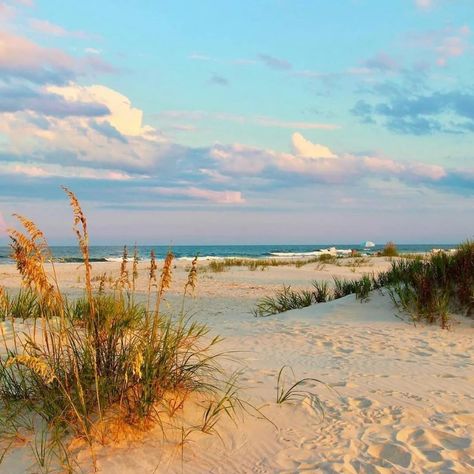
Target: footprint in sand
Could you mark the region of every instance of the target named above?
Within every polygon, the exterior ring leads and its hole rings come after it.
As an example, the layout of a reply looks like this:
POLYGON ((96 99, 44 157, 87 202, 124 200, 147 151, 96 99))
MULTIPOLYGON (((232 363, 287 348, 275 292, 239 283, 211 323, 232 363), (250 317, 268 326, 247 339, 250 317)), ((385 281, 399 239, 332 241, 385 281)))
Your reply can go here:
POLYGON ((366 409, 372 406, 374 402, 367 398, 363 397, 351 398, 353 397, 348 397, 346 398, 347 402, 351 408, 362 409, 366 409))
POLYGON ((470 438, 457 436, 443 431, 429 428, 420 428, 416 429, 410 428, 404 428, 398 432, 396 436, 397 440, 410 445, 413 445, 421 449, 431 449, 434 447, 447 450, 462 450, 468 448, 471 444, 470 438))
POLYGON ((369 447, 368 452, 372 457, 385 460, 395 466, 399 466, 404 468, 408 468, 410 466, 412 457, 409 451, 403 446, 398 444, 390 443, 386 443, 382 444, 375 444, 369 447))

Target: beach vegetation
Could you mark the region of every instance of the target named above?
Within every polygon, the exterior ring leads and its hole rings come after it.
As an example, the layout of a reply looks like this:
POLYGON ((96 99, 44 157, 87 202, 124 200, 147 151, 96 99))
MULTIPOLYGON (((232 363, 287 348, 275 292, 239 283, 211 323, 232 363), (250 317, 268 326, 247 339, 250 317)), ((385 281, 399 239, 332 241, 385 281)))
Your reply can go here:
POLYGON ((281 404, 289 402, 306 402, 324 418, 324 407, 319 397, 314 391, 314 385, 317 384, 330 388, 332 388, 321 380, 314 378, 305 378, 297 380, 292 369, 287 366, 283 366, 279 371, 277 378, 276 393, 276 403, 281 404), (291 381, 289 382, 285 376, 285 372, 289 371, 291 372, 291 381))
POLYGON ((296 291, 286 286, 273 296, 264 298, 258 303, 254 312, 254 316, 267 316, 317 303, 321 303, 354 294, 357 300, 364 302, 369 300, 371 290, 386 290, 395 306, 414 323, 438 324, 441 328, 448 329, 452 323, 452 315, 457 313, 469 317, 474 317, 474 241, 467 241, 458 246, 455 252, 438 252, 422 258, 397 259, 392 261, 390 270, 377 274, 365 275, 355 280, 334 277, 332 287, 325 282, 313 282, 313 290, 296 291))
MULTIPOLYGON (((88 223, 77 198, 71 191, 65 189, 73 211, 73 226, 84 263, 84 295, 70 302, 61 291, 56 275, 53 257, 43 233, 33 222, 22 216, 17 216, 23 230, 10 230, 12 257, 22 278, 22 290, 13 297, 1 289, 0 296, 1 318, 6 321, 0 324, 0 447, 5 449, 1 455, 3 460, 11 444, 7 442, 17 435, 30 442, 39 473, 54 470, 72 471, 74 466, 69 447, 81 443, 90 450, 91 467, 97 469, 96 446, 136 436, 158 425, 164 433, 169 429, 177 429, 179 409, 190 400, 202 414, 202 423, 185 428, 215 434, 217 422, 221 415, 233 417, 242 405, 234 379, 226 377, 219 362, 226 355, 217 350, 220 338, 209 334, 209 328, 186 317, 184 309, 177 315, 168 315, 161 307, 173 278, 173 254, 169 251, 159 276, 151 254, 147 305, 137 303, 133 297, 138 271, 138 256, 135 250, 130 273, 127 264, 127 251, 125 247, 119 276, 111 293, 93 289, 89 249, 88 223)), ((192 264, 183 296, 192 292, 196 284, 196 259, 192 264)))
POLYGON ((387 257, 396 257, 399 255, 397 247, 395 243, 391 241, 390 241, 385 244, 385 245, 382 251, 381 250, 381 255, 387 257))

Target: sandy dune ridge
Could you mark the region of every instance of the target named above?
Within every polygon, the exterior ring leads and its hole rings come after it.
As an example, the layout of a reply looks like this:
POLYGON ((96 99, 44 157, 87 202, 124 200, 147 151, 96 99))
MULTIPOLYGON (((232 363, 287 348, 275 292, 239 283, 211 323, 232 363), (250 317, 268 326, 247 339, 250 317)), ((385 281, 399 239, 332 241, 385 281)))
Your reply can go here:
MULTIPOLYGON (((226 419, 219 426, 220 437, 195 434, 182 450, 172 436, 164 442, 158 429, 146 434, 142 441, 98 450, 99 465, 103 473, 169 472, 202 473, 277 473, 315 472, 368 473, 468 473, 474 471, 474 357, 474 330, 471 320, 462 320, 449 331, 443 331, 436 327, 414 326, 398 319, 387 295, 373 292, 368 303, 359 303, 353 296, 267 318, 254 319, 249 312, 257 299, 286 283, 307 288, 313 279, 330 279, 333 274, 352 278, 361 274, 386 268, 389 264, 385 259, 371 259, 370 266, 359 268, 328 266, 282 267, 253 271, 237 267, 223 273, 201 273, 197 297, 186 304, 189 312, 212 328, 212 333, 224 335, 223 350, 237 351, 235 360, 226 362, 228 370, 245 369, 241 378, 243 396, 262 409, 262 413, 277 425, 247 415, 235 425, 226 419), (291 366, 297 378, 314 377, 332 385, 339 394, 320 386, 313 387, 325 406, 326 416, 323 421, 309 397, 301 402, 279 405, 275 403, 277 373, 283 365, 291 366)), ((27 449, 19 447, 0 467, 0 472, 21 473, 28 466, 27 449)), ((61 263, 58 267, 59 278, 70 293, 80 286, 77 265, 61 263)), ((179 304, 179 292, 185 277, 185 264, 180 262, 175 270, 175 287, 168 299, 170 308, 179 304)), ((13 266, 0 266, 2 283, 12 288, 18 285, 13 266)), ((119 272, 117 263, 94 264, 94 274, 119 272)), ((139 271, 144 282, 146 277, 146 263, 139 271)), ((85 450, 79 457, 79 461, 87 461, 85 450)), ((3 323, 8 338, 8 323, 3 323)))

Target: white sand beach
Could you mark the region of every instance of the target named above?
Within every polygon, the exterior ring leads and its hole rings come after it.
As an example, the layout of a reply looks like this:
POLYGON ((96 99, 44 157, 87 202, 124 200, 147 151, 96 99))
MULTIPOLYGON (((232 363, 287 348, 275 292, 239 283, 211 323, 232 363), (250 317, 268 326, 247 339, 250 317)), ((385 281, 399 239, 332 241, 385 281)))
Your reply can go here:
MULTIPOLYGON (((353 295, 337 300, 265 318, 255 318, 250 313, 258 298, 270 294, 284 283, 300 289, 309 286, 312 280, 331 279, 332 275, 348 277, 387 268, 391 263, 385 258, 371 258, 365 267, 308 264, 300 268, 292 266, 272 267, 265 270, 250 271, 245 267, 233 268, 221 273, 201 272, 195 297, 187 301, 186 306, 195 319, 210 325, 211 334, 225 337, 220 349, 232 352, 232 360, 223 363, 228 371, 241 370, 241 396, 257 407, 271 422, 243 413, 235 423, 224 417, 218 427, 220 437, 194 432, 182 447, 174 433, 165 440, 159 428, 143 434, 143 439, 97 448, 99 472, 110 473, 300 473, 468 473, 474 471, 474 357, 474 323, 461 317, 449 332, 436 327, 414 326, 396 317, 396 312, 388 296, 374 291, 366 303, 357 302, 353 295), (308 377, 320 379, 335 389, 331 390, 321 385, 309 385, 308 390, 318 395, 326 413, 323 420, 309 395, 305 400, 278 405, 275 401, 277 376, 282 366, 290 367, 297 379, 308 377)), ((23 473, 32 465, 31 448, 19 441, 0 467, 2 473, 23 473)), ((70 293, 82 287, 78 276, 83 274, 75 264, 58 264, 57 268, 59 279, 70 293)), ((177 262, 172 290, 168 298, 170 307, 178 305, 188 263, 177 262)), ((15 288, 19 283, 14 265, 2 265, 0 269, 1 278, 6 287, 15 288)), ((119 263, 95 263, 92 274, 118 274, 119 263)), ((88 452, 85 448, 78 455, 79 463, 87 464, 88 452)), ((140 267, 140 279, 146 280, 146 263, 140 267)), ((11 333, 6 321, 3 325, 7 339, 11 333)), ((286 373, 291 382, 290 369, 286 373)))

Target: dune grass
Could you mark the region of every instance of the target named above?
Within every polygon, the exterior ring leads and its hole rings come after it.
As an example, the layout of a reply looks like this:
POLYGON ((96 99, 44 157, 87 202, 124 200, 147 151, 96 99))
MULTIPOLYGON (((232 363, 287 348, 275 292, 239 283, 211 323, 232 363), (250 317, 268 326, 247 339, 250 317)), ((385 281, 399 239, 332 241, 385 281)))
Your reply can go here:
POLYGON ((90 450, 93 469, 97 469, 95 453, 96 445, 117 441, 126 433, 138 434, 158 425, 165 432, 171 426, 179 409, 191 398, 198 398, 203 422, 185 428, 187 433, 196 430, 213 433, 220 415, 226 414, 232 417, 243 403, 239 398, 235 381, 229 382, 218 363, 224 355, 215 349, 221 338, 210 336, 207 326, 188 320, 184 315, 184 296, 195 288, 197 259, 193 261, 184 291, 182 313, 172 318, 161 310, 163 300, 172 280, 174 254, 168 253, 160 276, 156 276, 156 264, 151 254, 147 304, 135 303, 134 296, 138 257, 135 249, 131 272, 127 266, 127 252, 125 248, 119 278, 115 281, 113 293, 105 293, 102 284, 97 292, 93 290, 89 254, 87 220, 75 195, 65 188, 73 210, 74 228, 84 262, 84 296, 71 302, 62 294, 55 272, 53 258, 43 233, 33 222, 21 216, 17 217, 24 230, 10 230, 12 254, 22 279, 22 290, 14 297, 2 290, 0 294, 0 318, 7 322, 0 324, 0 458, 4 458, 11 439, 20 436, 30 441, 39 472, 47 472, 50 468, 70 472, 75 468, 69 448, 75 439, 84 442, 90 450), (3 328, 10 328, 13 336, 7 339, 3 328))
MULTIPOLYGON (((260 269, 260 270, 264 270, 270 267, 291 266, 298 268, 314 263, 321 265, 324 264, 328 264, 341 265, 340 260, 343 259, 326 253, 321 255, 309 258, 298 258, 294 259, 282 258, 227 258, 220 260, 214 260, 209 263, 207 267, 209 271, 218 273, 223 272, 232 267, 247 267, 248 270, 253 271, 260 269)), ((366 259, 356 257, 351 265, 359 266, 368 263, 366 259)))
POLYGON ((435 254, 424 260, 419 259, 393 262, 392 267, 389 271, 379 276, 379 281, 388 289, 391 299, 398 309, 409 316, 413 322, 437 323, 443 328, 449 328, 451 321, 450 313, 460 313, 472 318, 474 314, 474 242, 468 241, 459 246, 454 254, 442 252, 435 254))
POLYGON ((379 253, 383 256, 388 257, 395 257, 399 255, 397 247, 395 243, 391 241, 385 244, 384 249, 379 253))
POLYGON ((422 258, 398 259, 393 261, 389 270, 378 274, 366 275, 357 280, 334 278, 332 288, 325 282, 313 282, 313 290, 296 291, 286 286, 273 296, 267 297, 258 302, 253 314, 257 316, 266 316, 323 302, 353 294, 362 302, 369 300, 371 291, 386 288, 394 304, 403 314, 407 314, 413 323, 424 322, 430 324, 437 324, 445 329, 450 327, 452 319, 450 314, 459 313, 470 317, 474 316, 474 242, 467 241, 458 247, 454 253, 439 252, 422 258))

